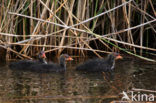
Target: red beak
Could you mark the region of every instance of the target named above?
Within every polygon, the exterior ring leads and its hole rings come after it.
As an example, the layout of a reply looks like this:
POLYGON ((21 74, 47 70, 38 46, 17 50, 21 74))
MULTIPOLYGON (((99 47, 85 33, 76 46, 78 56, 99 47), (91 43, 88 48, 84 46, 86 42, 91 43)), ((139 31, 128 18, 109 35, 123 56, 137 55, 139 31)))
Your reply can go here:
POLYGON ((65 60, 68 61, 72 61, 74 59, 70 57, 69 57, 65 60))
POLYGON ((42 58, 46 58, 46 56, 44 52, 42 55, 42 58))
POLYGON ((119 55, 118 56, 117 55, 115 59, 117 60, 118 59, 123 59, 123 57, 119 55))

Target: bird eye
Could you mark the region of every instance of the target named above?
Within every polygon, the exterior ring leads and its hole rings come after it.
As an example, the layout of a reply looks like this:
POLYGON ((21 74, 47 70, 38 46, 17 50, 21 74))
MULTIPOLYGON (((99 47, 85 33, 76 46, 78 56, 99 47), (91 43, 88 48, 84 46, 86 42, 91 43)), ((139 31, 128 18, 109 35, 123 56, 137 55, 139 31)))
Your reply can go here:
POLYGON ((66 58, 70 57, 66 54, 63 56, 66 58))

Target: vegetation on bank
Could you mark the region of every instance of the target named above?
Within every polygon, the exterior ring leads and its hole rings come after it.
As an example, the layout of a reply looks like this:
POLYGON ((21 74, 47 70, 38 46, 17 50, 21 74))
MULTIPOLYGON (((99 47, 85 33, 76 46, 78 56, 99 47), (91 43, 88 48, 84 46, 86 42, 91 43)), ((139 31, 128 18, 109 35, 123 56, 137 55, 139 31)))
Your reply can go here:
POLYGON ((149 59, 142 56, 143 54, 148 55, 153 55, 155 56, 154 52, 156 51, 156 28, 155 30, 156 22, 156 11, 155 13, 156 1, 154 0, 0 0, 0 49, 5 49, 4 53, 1 53, 7 60, 15 58, 31 58, 35 55, 42 49, 46 51, 47 53, 59 55, 63 52, 65 52, 71 55, 79 55, 86 56, 93 52, 96 56, 101 57, 101 54, 115 51, 116 52, 122 51, 132 55, 134 55, 146 60, 153 61, 155 60, 149 59))

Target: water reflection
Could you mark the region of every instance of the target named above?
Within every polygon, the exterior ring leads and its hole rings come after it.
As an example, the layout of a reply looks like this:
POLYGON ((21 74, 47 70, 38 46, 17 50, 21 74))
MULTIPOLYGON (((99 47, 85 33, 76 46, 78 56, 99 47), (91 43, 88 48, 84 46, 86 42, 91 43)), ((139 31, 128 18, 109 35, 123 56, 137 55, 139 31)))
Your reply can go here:
MULTIPOLYGON (((155 75, 156 71, 156 64, 152 64, 147 62, 138 62, 137 63, 135 59, 127 59, 125 60, 121 60, 116 63, 116 67, 113 79, 108 76, 106 76, 110 74, 104 73, 88 73, 75 71, 75 70, 74 66, 78 63, 73 61, 67 65, 68 68, 66 72, 62 73, 39 73, 27 71, 19 71, 17 70, 13 71, 8 68, 7 64, 1 64, 0 71, 0 103, 3 102, 3 103, 7 102, 20 103, 56 103, 94 103, 101 102, 108 103, 114 100, 120 100, 119 95, 122 91, 131 90, 131 88, 139 88, 152 90, 156 90, 156 85, 155 81, 156 81, 155 75)), ((77 62, 83 62, 83 60, 79 61, 77 62)))

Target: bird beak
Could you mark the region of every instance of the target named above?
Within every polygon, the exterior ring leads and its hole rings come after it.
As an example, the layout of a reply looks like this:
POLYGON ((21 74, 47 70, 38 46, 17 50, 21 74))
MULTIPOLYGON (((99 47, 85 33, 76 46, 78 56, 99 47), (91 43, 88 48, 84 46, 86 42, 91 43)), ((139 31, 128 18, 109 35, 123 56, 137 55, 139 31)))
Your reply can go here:
POLYGON ((117 60, 118 59, 123 59, 123 57, 119 55, 118 56, 117 55, 115 59, 117 60))
POLYGON ((42 58, 46 58, 46 56, 44 52, 42 55, 42 58))
POLYGON ((72 61, 74 59, 70 57, 69 57, 65 59, 67 60, 65 61, 72 61))

